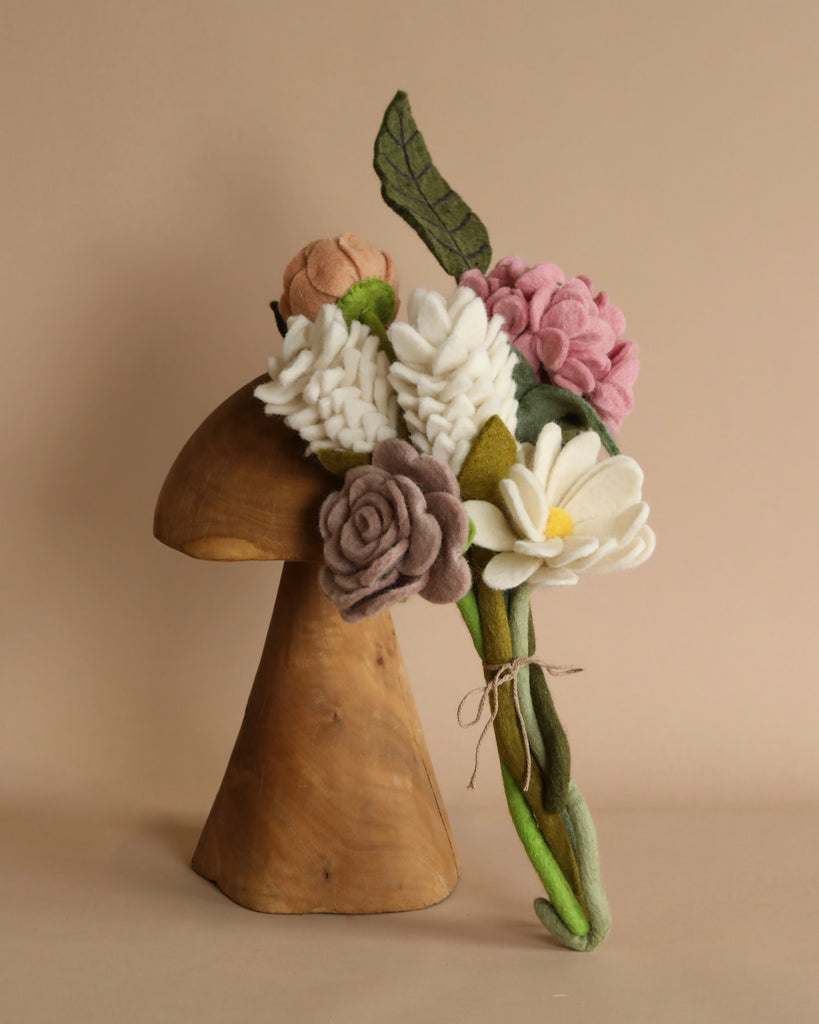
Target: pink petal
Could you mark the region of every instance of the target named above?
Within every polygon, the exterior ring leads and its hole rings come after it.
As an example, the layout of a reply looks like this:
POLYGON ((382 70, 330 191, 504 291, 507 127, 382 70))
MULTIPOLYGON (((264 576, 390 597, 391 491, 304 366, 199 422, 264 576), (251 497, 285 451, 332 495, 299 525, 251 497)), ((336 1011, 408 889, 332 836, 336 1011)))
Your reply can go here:
POLYGON ((469 287, 485 302, 490 292, 489 284, 479 270, 475 269, 471 269, 463 274, 459 281, 459 286, 469 287))
POLYGON ((595 379, 590 370, 577 359, 569 357, 565 361, 559 371, 552 375, 553 382, 580 395, 589 394, 595 388, 595 379))
POLYGON ((588 319, 586 310, 581 302, 574 298, 566 298, 553 303, 546 311, 540 321, 539 327, 541 331, 549 327, 559 328, 570 336, 577 334, 586 329, 588 319))
POLYGON ((534 349, 540 362, 549 371, 558 370, 563 364, 570 349, 570 342, 568 337, 563 331, 553 328, 549 328, 535 337, 534 349))
POLYGON ((486 308, 489 315, 500 314, 504 320, 504 329, 511 340, 513 340, 526 329, 528 318, 528 306, 525 299, 516 290, 504 287, 495 292, 486 302, 486 308))

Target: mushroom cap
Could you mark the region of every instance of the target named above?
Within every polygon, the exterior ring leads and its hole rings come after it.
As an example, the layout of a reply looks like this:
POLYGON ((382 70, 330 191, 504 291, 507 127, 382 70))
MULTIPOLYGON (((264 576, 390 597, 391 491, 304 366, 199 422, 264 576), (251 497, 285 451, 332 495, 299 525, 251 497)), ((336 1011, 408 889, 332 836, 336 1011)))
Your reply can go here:
POLYGON ((209 415, 184 446, 168 473, 160 492, 154 516, 154 535, 162 542, 195 558, 232 561, 259 560, 322 561, 322 546, 318 528, 319 511, 323 500, 338 484, 314 457, 306 457, 304 441, 277 416, 266 416, 262 403, 252 395, 256 386, 267 379, 264 374, 238 390, 209 415))

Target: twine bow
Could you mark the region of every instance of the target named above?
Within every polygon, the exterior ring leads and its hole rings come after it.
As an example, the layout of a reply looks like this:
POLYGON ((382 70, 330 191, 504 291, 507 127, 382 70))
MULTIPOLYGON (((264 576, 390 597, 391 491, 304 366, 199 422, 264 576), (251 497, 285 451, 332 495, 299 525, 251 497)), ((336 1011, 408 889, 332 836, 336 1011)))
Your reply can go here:
POLYGON ((484 662, 484 667, 487 672, 493 673, 483 686, 475 687, 464 696, 458 705, 457 714, 458 724, 463 728, 471 728, 478 724, 487 703, 490 709, 490 715, 481 732, 476 745, 474 767, 467 789, 473 789, 478 768, 481 745, 488 730, 493 726, 499 711, 499 687, 507 683, 511 684, 514 706, 523 744, 526 762, 526 770, 523 791, 527 791, 531 780, 531 771, 532 761, 530 744, 520 703, 517 680, 520 670, 524 667, 534 664, 540 665, 550 676, 560 676, 579 672, 583 670, 579 666, 551 664, 535 656, 515 658, 509 662, 498 665, 491 665, 484 662), (463 707, 474 693, 481 693, 476 713, 470 721, 463 721, 463 707))

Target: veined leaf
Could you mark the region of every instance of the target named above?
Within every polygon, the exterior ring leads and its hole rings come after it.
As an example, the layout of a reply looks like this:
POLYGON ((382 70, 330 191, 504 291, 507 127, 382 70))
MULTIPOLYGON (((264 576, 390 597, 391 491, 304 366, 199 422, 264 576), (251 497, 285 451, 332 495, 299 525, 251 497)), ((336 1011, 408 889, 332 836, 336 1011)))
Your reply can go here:
POLYGON ((487 230, 479 218, 449 185, 434 165, 426 145, 413 117, 406 93, 399 91, 386 111, 375 144, 374 167, 382 183, 382 197, 419 235, 445 270, 457 279, 468 269, 477 268, 485 273, 491 260, 491 250, 487 230))

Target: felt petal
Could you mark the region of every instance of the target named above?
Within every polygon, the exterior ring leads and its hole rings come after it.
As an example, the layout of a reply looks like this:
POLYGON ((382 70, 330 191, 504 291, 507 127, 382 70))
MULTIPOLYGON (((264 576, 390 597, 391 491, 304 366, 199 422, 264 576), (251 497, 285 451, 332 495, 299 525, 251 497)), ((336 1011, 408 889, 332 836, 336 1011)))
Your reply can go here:
POLYGON ((535 528, 528 510, 517 486, 513 480, 507 478, 499 482, 499 489, 510 517, 521 538, 536 541, 542 540, 542 532, 535 528))
POLYGON ((529 578, 542 564, 540 559, 529 557, 512 552, 504 552, 491 559, 484 570, 483 579, 488 587, 495 590, 507 590, 518 586, 529 578))
MULTIPOLYGON (((548 507, 562 507, 569 511, 566 505, 567 494, 574 483, 595 464, 600 452, 601 444, 599 436, 593 431, 583 431, 575 436, 565 445, 556 458, 546 485, 545 497, 548 507)), ((574 513, 570 512, 574 520, 574 513)))
MULTIPOLYGON (((422 334, 417 331, 410 325, 400 321, 396 321, 391 326, 388 333, 399 363, 412 369, 416 369, 426 366, 433 357, 435 350, 422 334)), ((394 365, 393 369, 398 369, 394 365)))
POLYGON ((567 568, 553 568, 547 564, 543 564, 540 569, 529 578, 529 585, 533 587, 538 587, 562 585, 572 585, 577 583, 578 577, 575 572, 567 568))
POLYGON ((578 557, 572 564, 572 570, 577 573, 591 571, 592 567, 603 561, 617 551, 617 541, 612 537, 602 541, 597 549, 590 554, 582 558, 578 557))
POLYGON ((540 482, 533 472, 520 464, 516 464, 509 469, 509 479, 515 483, 533 526, 536 534, 542 536, 546 526, 550 507, 546 501, 544 491, 540 482))
POLYGON ((559 568, 565 566, 571 566, 580 559, 587 557, 599 548, 600 542, 597 537, 581 536, 574 535, 563 538, 563 550, 555 556, 549 558, 549 565, 554 568, 559 568))
POLYGON ((603 573, 623 569, 634 568, 646 561, 654 551, 656 544, 656 536, 649 526, 645 526, 641 532, 627 545, 612 553, 609 557, 602 559, 587 571, 594 573, 603 573))
POLYGON ((563 500, 562 507, 578 522, 595 516, 616 514, 629 506, 640 502, 644 474, 637 462, 628 456, 618 455, 595 465, 577 481, 563 500))
POLYGON ((561 451, 562 441, 562 432, 560 426, 556 423, 547 423, 541 431, 534 447, 529 445, 521 446, 527 457, 527 463, 545 491, 547 483, 555 461, 561 451), (531 461, 527 456, 531 450, 531 461))
POLYGON ((579 534, 596 536, 602 540, 609 537, 615 537, 620 545, 627 545, 645 524, 649 513, 649 506, 644 502, 639 502, 614 515, 601 516, 575 521, 575 531, 579 534))
POLYGON ((513 547, 516 552, 543 560, 549 559, 550 561, 557 556, 559 556, 563 550, 566 538, 555 537, 544 539, 538 542, 534 541, 518 540, 513 547))
POLYGON ((500 509, 489 502, 480 500, 471 500, 463 503, 468 515, 473 521, 476 531, 473 543, 481 547, 494 551, 511 551, 518 538, 512 530, 500 509))

